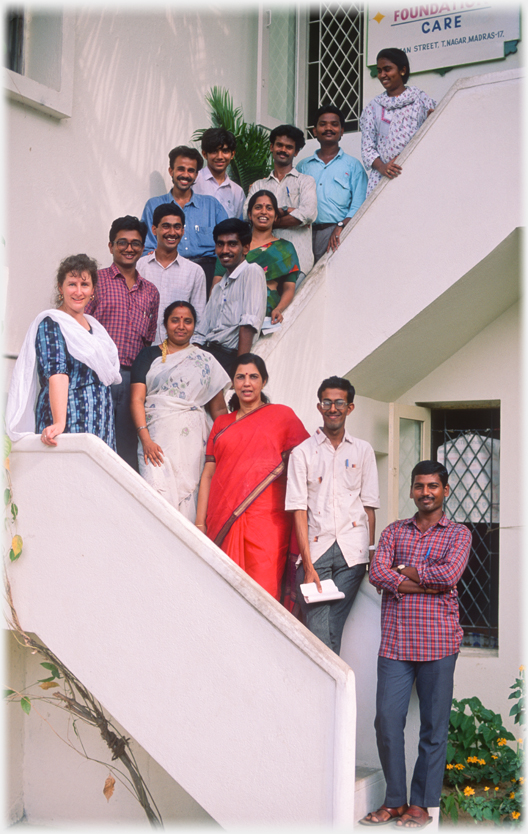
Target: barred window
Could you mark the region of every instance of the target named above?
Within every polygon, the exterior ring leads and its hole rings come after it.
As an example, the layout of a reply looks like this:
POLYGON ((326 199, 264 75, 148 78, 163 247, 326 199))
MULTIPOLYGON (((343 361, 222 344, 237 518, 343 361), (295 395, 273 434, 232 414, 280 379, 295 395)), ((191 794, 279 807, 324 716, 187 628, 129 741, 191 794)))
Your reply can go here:
POLYGON ((345 114, 345 132, 358 131, 362 105, 363 53, 363 4, 342 4, 320 3, 310 9, 308 41, 308 128, 314 128, 315 114, 319 107, 329 104, 335 105, 345 114))

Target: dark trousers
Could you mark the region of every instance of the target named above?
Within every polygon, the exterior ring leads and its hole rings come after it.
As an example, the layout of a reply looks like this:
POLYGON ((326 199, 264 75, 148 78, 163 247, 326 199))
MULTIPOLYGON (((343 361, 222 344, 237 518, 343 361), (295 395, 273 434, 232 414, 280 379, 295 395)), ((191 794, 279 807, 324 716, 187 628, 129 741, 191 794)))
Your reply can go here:
POLYGON ((203 349, 212 354, 228 374, 231 374, 233 364, 236 358, 238 353, 236 349, 227 349, 217 342, 211 342, 203 345, 203 349))
POLYGON ((437 660, 420 662, 391 660, 385 657, 378 657, 378 673, 375 727, 379 755, 386 782, 385 806, 390 807, 399 807, 407 802, 404 731, 412 687, 415 680, 420 710, 420 730, 418 754, 411 785, 410 804, 425 807, 435 807, 439 805, 445 767, 449 720, 452 702, 454 670, 458 654, 454 654, 437 660))
POLYGON ((306 603, 299 586, 304 583, 305 573, 302 563, 297 569, 296 581, 298 598, 307 628, 339 656, 342 635, 345 623, 366 571, 366 564, 364 563, 349 567, 338 544, 334 542, 330 548, 316 560, 314 567, 318 574, 320 580, 333 579, 338 589, 344 593, 345 597, 341 599, 317 603, 306 603))
POLYGON ((314 264, 326 253, 330 238, 332 233, 335 228, 335 224, 332 223, 328 224, 312 224, 312 247, 314 255, 314 264))
POLYGON ((115 422, 117 453, 138 473, 138 441, 136 429, 130 411, 130 367, 121 366, 120 371, 122 382, 111 386, 111 393, 113 402, 115 422))
POLYGON ((216 257, 210 256, 204 256, 200 257, 193 257, 188 259, 191 260, 202 267, 205 273, 206 281, 206 297, 208 300, 211 289, 213 279, 215 272, 216 257))

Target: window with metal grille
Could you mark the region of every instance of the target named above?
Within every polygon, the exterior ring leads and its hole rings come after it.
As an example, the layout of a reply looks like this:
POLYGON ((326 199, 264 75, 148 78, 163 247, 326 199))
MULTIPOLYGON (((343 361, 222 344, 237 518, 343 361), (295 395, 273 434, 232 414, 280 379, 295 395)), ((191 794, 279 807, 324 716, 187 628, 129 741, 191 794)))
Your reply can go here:
POLYGON ((320 106, 331 104, 343 110, 345 118, 345 132, 358 131, 362 105, 363 49, 363 4, 346 4, 320 3, 310 8, 309 19, 308 74, 308 128, 314 128, 315 114, 320 106))
POLYGON ((500 409, 496 408, 432 410, 432 456, 445 465, 449 474, 450 493, 445 503, 445 511, 449 518, 465 524, 472 533, 472 548, 467 568, 458 586, 460 619, 464 632, 463 646, 498 648, 499 514, 500 409))

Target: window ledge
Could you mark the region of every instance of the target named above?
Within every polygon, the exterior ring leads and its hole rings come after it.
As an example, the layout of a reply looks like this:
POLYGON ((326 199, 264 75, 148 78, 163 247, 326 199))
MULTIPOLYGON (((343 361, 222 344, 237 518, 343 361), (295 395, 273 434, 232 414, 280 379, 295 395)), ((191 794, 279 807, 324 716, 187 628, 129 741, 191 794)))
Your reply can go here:
POLYGON ((481 659, 486 658, 499 657, 499 652, 498 648, 492 649, 488 648, 468 647, 461 647, 459 653, 461 657, 477 657, 481 659))
POLYGON ((47 114, 60 119, 71 117, 73 102, 73 70, 74 48, 75 22, 73 15, 64 14, 62 20, 62 45, 60 79, 60 89, 56 90, 30 78, 8 69, 4 69, 4 84, 8 97, 12 100, 18 101, 47 114))

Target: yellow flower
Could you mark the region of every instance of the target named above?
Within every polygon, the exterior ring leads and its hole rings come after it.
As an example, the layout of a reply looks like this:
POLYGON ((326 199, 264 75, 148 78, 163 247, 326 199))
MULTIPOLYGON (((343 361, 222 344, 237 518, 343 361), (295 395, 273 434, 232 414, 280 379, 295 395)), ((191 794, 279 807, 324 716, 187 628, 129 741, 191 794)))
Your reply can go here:
POLYGON ((512 812, 512 817, 515 821, 516 820, 520 817, 520 812, 516 811, 512 812))
POLYGON ((524 739, 520 738, 518 740, 517 738, 517 743, 522 746, 523 744, 523 740, 524 739))
POLYGON ((498 746, 503 746, 507 744, 507 740, 504 738, 498 738, 497 741, 498 746))
POLYGON ((525 670, 525 666, 523 665, 522 664, 519 668, 519 672, 523 672, 525 670))
POLYGON ((468 786, 464 788, 464 795, 469 797, 470 796, 474 795, 475 793, 474 789, 468 786))
POLYGON ((465 766, 461 764, 458 763, 454 765, 455 769, 461 770, 465 769, 465 766))
POLYGON ((495 791, 498 791, 499 789, 499 787, 495 787, 495 791))
POLYGON ((496 759, 495 760, 499 758, 498 755, 495 755, 493 754, 491 755, 492 759, 496 759))
POLYGON ((520 785, 523 785, 524 783, 524 777, 520 777, 518 781, 520 785))
POLYGON ((510 799, 514 799, 515 797, 515 793, 512 791, 509 796, 510 799))
POLYGON ((454 765, 449 763, 450 764, 446 764, 446 769, 450 769, 449 770, 454 768, 454 765))
POLYGON ((489 791, 489 786, 485 786, 484 788, 484 792, 485 790, 486 792, 489 791))
POLYGON ((477 760, 479 765, 485 765, 486 763, 484 759, 479 759, 477 760))

